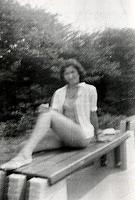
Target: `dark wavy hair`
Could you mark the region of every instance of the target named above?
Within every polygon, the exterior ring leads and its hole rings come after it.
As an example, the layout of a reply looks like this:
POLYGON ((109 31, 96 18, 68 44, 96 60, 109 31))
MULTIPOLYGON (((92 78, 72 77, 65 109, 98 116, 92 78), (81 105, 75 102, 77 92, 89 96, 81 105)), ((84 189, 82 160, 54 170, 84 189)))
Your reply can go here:
POLYGON ((64 83, 65 85, 66 82, 64 78, 64 73, 67 67, 68 69, 69 66, 73 66, 78 72, 80 77, 80 81, 81 83, 84 79, 86 73, 83 67, 82 66, 76 59, 71 58, 67 60, 65 60, 65 61, 62 67, 61 66, 60 74, 60 78, 63 84, 64 83))

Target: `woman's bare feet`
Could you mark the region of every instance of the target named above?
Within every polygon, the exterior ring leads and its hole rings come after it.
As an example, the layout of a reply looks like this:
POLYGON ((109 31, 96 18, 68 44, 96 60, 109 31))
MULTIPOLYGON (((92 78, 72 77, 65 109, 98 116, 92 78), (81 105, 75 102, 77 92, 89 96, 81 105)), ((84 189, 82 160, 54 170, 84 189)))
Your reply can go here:
POLYGON ((1 169, 10 170, 16 169, 22 167, 22 166, 30 164, 32 161, 32 156, 27 157, 23 155, 19 155, 21 154, 17 155, 16 157, 5 163, 0 166, 1 169))

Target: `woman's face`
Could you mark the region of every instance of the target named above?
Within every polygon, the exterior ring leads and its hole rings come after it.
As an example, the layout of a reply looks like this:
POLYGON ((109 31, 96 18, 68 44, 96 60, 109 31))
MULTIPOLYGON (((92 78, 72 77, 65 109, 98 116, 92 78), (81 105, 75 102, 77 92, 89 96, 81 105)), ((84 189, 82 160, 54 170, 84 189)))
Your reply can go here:
POLYGON ((78 72, 78 70, 73 66, 71 65, 65 69, 64 74, 64 78, 66 82, 70 85, 74 85, 79 83, 80 81, 80 76, 78 72))

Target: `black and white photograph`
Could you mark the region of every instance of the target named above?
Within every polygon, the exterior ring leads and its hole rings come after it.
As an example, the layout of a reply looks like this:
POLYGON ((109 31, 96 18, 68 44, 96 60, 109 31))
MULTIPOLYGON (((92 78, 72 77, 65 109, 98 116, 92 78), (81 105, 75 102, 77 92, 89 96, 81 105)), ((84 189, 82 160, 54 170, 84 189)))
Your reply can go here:
POLYGON ((0 0, 0 200, 100 200, 135 200, 135 11, 135 0, 0 0))

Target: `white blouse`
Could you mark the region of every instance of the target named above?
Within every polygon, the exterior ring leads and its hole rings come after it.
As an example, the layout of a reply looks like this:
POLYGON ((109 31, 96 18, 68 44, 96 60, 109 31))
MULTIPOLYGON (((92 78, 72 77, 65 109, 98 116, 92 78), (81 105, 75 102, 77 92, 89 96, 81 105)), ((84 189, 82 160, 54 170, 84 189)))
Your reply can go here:
MULTIPOLYGON (((87 84, 83 82, 81 83, 79 83, 78 86, 79 87, 77 97, 75 103, 78 117, 79 123, 81 127, 86 135, 86 137, 93 137, 94 135, 94 128, 90 121, 90 113, 94 111, 97 111, 97 93, 96 88, 92 85, 87 84)), ((66 95, 67 85, 57 90, 56 91, 52 99, 52 105, 51 107, 59 112, 63 113, 63 107, 66 95)))

